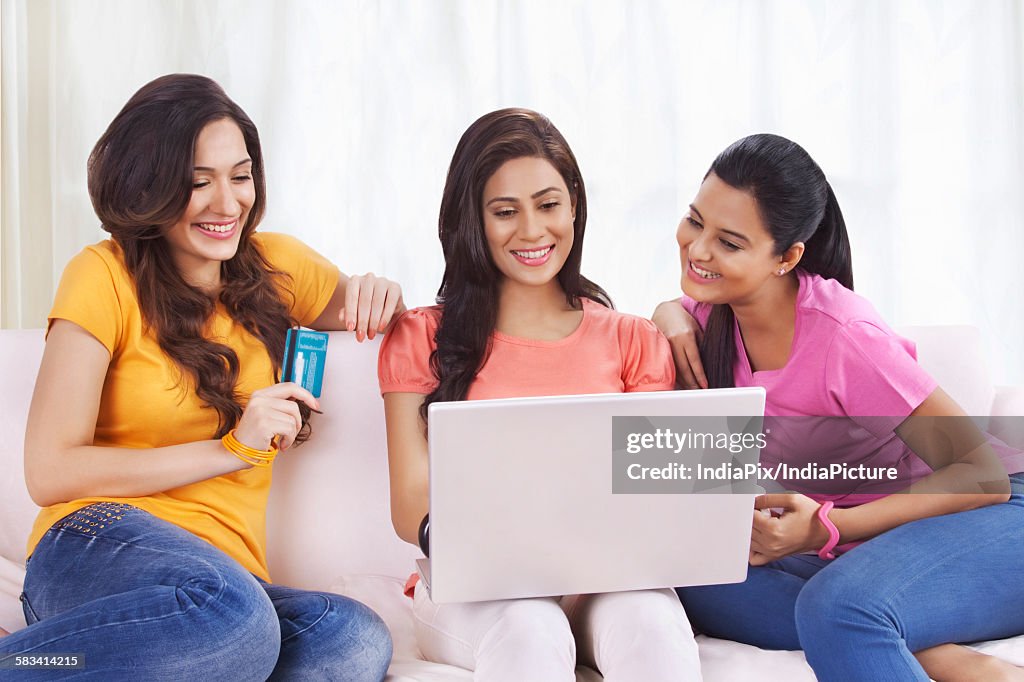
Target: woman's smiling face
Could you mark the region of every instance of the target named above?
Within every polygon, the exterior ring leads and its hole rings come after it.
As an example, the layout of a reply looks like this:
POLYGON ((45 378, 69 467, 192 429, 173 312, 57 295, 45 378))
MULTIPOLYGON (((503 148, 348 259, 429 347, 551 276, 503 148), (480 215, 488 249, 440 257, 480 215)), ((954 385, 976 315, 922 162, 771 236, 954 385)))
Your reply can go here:
POLYGON ((252 175, 252 165, 241 129, 232 119, 224 118, 209 123, 200 131, 195 144, 192 193, 187 208, 177 222, 165 229, 164 236, 168 242, 175 264, 186 279, 194 284, 219 280, 220 264, 234 257, 250 211, 257 197, 252 175))
POLYGON ((750 193, 730 186, 712 173, 705 179, 689 209, 680 222, 677 231, 682 272, 681 285, 685 294, 696 301, 713 304, 743 304, 749 302, 764 285, 778 277, 781 269, 787 272, 792 268, 777 251, 776 246, 764 222, 755 199, 750 193))
POLYGON ((485 184, 482 197, 484 232, 492 258, 506 284, 513 282, 524 286, 544 286, 554 281, 569 255, 574 239, 574 205, 565 181, 555 167, 546 159, 535 157, 522 157, 507 161, 498 168, 485 184))

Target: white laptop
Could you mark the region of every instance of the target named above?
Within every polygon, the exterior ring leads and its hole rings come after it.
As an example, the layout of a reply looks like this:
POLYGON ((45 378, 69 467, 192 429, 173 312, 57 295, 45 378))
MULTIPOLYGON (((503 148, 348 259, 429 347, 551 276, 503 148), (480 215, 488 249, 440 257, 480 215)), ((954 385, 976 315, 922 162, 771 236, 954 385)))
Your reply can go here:
POLYGON ((418 561, 420 574, 436 604, 738 582, 746 577, 755 486, 714 479, 709 472, 751 461, 756 465, 759 448, 747 449, 743 455, 681 447, 678 453, 638 449, 654 443, 658 425, 670 422, 695 438, 697 433, 761 429, 765 396, 762 388, 746 388, 469 401, 436 403, 429 406, 430 558, 418 561), (645 426, 654 434, 645 441, 637 434, 645 426), (672 478, 651 480, 653 468, 672 478), (621 447, 625 439, 637 446, 628 453, 621 447), (695 472, 700 461, 707 463, 699 480, 695 472), (665 456, 685 463, 666 467, 665 456), (613 423, 618 440, 613 446, 613 423))

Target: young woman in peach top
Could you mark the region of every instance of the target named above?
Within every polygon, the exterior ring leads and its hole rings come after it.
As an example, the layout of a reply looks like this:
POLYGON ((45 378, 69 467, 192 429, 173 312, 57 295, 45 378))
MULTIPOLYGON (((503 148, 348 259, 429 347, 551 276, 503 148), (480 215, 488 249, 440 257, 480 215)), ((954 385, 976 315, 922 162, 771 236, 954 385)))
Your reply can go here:
MULTIPOLYGON (((428 510, 426 408, 431 402, 520 396, 667 390, 675 383, 667 344, 650 322, 612 310, 606 292, 579 274, 588 206, 582 177, 568 144, 549 120, 533 111, 506 108, 481 117, 463 135, 454 154, 441 203, 439 230, 446 266, 436 307, 414 309, 402 316, 382 345, 379 374, 386 409, 393 523, 400 537, 416 545, 428 510)), ((476 680, 520 680, 574 681, 577 661, 596 667, 611 682, 700 680, 697 648, 683 610, 670 590, 436 605, 419 584, 415 588, 414 615, 419 648, 428 659, 472 669, 476 680)))

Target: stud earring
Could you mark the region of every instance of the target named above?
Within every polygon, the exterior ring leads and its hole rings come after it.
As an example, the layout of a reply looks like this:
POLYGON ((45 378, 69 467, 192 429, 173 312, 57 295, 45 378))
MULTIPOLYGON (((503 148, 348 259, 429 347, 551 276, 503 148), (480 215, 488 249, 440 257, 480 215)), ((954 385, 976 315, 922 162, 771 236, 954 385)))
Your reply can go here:
POLYGON ((786 272, 785 268, 780 268, 778 271, 778 275, 781 276, 785 274, 786 272))

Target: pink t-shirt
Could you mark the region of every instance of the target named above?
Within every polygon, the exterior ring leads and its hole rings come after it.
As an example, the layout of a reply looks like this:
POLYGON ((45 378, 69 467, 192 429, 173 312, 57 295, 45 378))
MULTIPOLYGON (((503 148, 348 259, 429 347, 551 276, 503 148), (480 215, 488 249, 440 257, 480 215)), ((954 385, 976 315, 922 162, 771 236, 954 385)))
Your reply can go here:
MULTIPOLYGON (((769 419, 765 422, 776 426, 777 432, 769 435, 762 456, 762 463, 785 461, 793 467, 812 460, 825 467, 832 463, 899 468, 902 480, 917 480, 932 471, 893 431, 938 387, 936 381, 916 363, 916 344, 894 333, 865 299, 836 282, 798 269, 799 292, 797 297, 795 331, 787 365, 777 370, 752 371, 737 322, 734 330, 737 355, 734 365, 735 386, 762 386, 767 390, 765 417, 834 417, 846 419, 769 419)), ((850 481, 839 481, 830 489, 828 484, 816 480, 813 485, 821 494, 809 494, 819 501, 833 499, 838 506, 853 506, 876 498, 872 490, 892 490, 893 483, 861 483, 852 494, 850 481)), ((991 442, 1010 474, 1024 469, 1024 455, 993 438, 991 442)), ((712 307, 683 297, 680 303, 704 327, 712 307)))
MULTIPOLYGON (((499 398, 670 390, 674 387, 675 370, 668 342, 650 321, 615 311, 588 299, 583 299, 583 318, 578 328, 566 338, 555 341, 525 339, 494 332, 491 353, 469 389, 467 400, 499 398)), ((382 394, 392 392, 431 393, 438 383, 428 363, 435 346, 435 336, 442 312, 441 306, 412 309, 403 314, 383 340, 378 361, 378 375, 382 394)))

